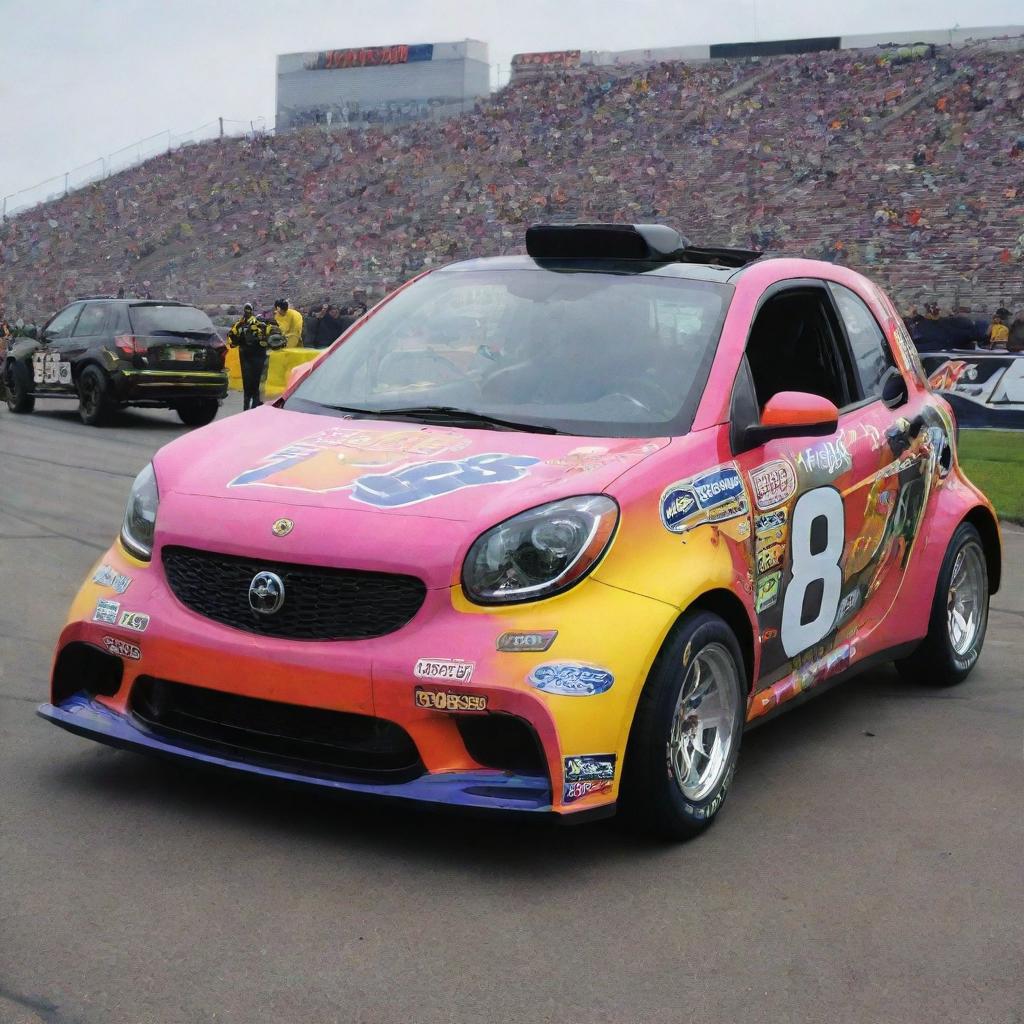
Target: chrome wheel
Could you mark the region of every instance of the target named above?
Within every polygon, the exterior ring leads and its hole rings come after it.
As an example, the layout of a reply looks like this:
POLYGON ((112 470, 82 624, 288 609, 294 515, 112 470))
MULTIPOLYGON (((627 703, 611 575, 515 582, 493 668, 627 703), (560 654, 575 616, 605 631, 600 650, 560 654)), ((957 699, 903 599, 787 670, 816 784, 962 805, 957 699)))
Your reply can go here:
POLYGON ((673 776, 683 796, 692 801, 700 801, 716 789, 728 765, 736 728, 738 704, 741 689, 736 667, 728 650, 720 643, 709 643, 694 656, 682 685, 673 716, 668 746, 668 757, 673 776))
POLYGON ((963 657, 971 651, 982 629, 987 612, 986 573, 982 552, 976 543, 970 542, 962 547, 956 556, 947 597, 947 627, 950 644, 957 655, 963 657))

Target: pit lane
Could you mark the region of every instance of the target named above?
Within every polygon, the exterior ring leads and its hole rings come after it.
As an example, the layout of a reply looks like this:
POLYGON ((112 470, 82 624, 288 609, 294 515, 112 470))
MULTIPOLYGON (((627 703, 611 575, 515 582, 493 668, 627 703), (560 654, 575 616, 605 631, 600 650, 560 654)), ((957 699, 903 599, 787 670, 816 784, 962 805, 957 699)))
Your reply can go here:
MULTIPOLYGON (((99 747, 55 729, 35 717, 35 705, 45 699, 53 644, 80 579, 115 534, 131 482, 156 449, 185 430, 170 412, 130 411, 105 430, 83 427, 70 404, 40 400, 35 416, 0 415, 0 1019, 65 1024, 381 1021, 565 1022, 790 1021, 1010 1021, 1024 1005, 1022 738, 1024 719, 1024 531, 1005 528, 1004 587, 994 600, 985 652, 970 681, 951 691, 907 687, 888 669, 874 671, 746 736, 736 783, 721 818, 703 838, 684 846, 651 845, 604 824, 562 830, 358 805, 99 747)), ((221 417, 241 409, 234 394, 221 417)))

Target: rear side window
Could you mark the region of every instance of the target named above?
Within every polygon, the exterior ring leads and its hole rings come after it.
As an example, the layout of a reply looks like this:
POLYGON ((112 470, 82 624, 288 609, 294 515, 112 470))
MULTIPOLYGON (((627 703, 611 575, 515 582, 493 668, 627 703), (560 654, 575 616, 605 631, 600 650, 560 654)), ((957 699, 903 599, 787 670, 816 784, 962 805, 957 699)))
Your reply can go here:
POLYGON ((97 303, 90 303, 85 308, 80 316, 73 332, 74 337, 89 337, 101 335, 107 333, 110 309, 109 305, 97 303))
POLYGON ((880 327, 867 306, 852 290, 833 282, 828 283, 845 326, 863 397, 870 398, 880 396, 882 389, 882 381, 890 367, 894 364, 888 343, 880 327))
POLYGON ((146 304, 130 306, 129 314, 133 333, 140 336, 170 334, 180 334, 202 336, 209 336, 215 334, 212 322, 204 312, 194 307, 172 305, 146 304))

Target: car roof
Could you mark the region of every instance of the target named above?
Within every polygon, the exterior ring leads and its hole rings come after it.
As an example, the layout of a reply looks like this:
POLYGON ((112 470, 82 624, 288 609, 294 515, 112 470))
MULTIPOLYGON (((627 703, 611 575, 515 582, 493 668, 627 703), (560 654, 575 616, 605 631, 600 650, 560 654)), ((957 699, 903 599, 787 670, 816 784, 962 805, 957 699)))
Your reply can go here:
POLYGON ((189 303, 185 303, 177 300, 164 300, 129 298, 117 298, 109 296, 79 296, 66 305, 70 305, 80 302, 103 302, 115 304, 131 305, 178 306, 193 308, 198 308, 189 303))

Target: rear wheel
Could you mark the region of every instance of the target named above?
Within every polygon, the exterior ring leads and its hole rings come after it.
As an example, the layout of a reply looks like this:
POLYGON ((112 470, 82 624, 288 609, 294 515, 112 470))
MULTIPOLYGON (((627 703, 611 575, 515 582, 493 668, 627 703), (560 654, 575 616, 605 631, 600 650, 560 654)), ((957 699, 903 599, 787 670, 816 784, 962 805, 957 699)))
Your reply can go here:
POLYGON ((89 366, 84 369, 79 380, 79 394, 80 400, 79 411, 80 417, 85 425, 98 426, 103 425, 110 417, 112 410, 112 403, 109 396, 109 378, 99 367, 89 366))
POLYGON ((989 605, 989 585, 986 559, 980 536, 973 524, 961 523, 951 539, 939 573, 930 617, 928 634, 912 655, 896 662, 897 670, 907 680, 934 686, 949 686, 962 682, 971 671, 979 658, 986 634, 989 605))
POLYGON ((191 427, 203 426, 209 424, 216 417, 219 407, 219 402, 215 399, 205 399, 201 398, 183 401, 176 404, 175 409, 179 417, 184 424, 191 427))
POLYGON ((737 761, 745 715, 745 688, 742 656, 735 636, 723 619, 705 611, 686 616, 659 655, 641 695, 628 744, 619 809, 628 823, 644 831, 675 840, 692 837, 707 827, 719 812, 731 783, 737 761))
POLYGON ((30 373, 26 364, 13 359, 8 362, 5 373, 6 393, 6 399, 9 410, 13 413, 20 414, 30 413, 34 410, 35 398, 31 393, 32 382, 30 373))

